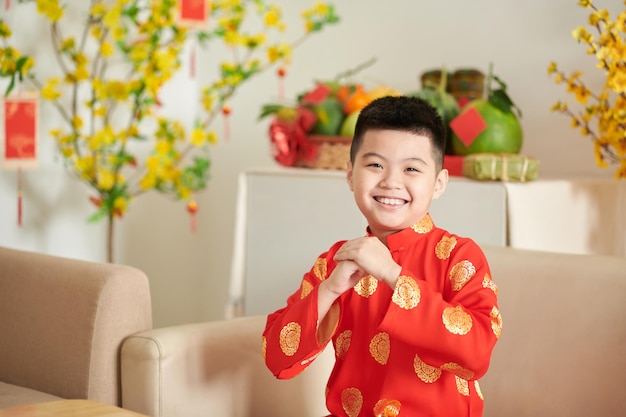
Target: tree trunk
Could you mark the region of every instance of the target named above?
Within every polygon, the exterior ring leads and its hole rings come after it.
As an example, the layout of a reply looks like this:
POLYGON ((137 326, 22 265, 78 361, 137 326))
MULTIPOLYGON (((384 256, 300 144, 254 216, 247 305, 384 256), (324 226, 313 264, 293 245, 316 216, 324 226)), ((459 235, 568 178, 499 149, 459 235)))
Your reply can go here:
POLYGON ((113 255, 113 251, 114 223, 114 217, 112 213, 110 213, 107 218, 107 263, 114 263, 113 255))

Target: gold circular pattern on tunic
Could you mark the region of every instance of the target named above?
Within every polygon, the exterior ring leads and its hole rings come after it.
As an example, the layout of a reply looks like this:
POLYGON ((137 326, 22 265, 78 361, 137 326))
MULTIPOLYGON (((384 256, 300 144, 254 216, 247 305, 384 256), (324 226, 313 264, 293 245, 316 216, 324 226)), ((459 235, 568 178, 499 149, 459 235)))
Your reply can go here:
POLYGON ((327 263, 326 259, 322 258, 318 258, 315 263, 313 270, 316 277, 321 281, 325 280, 327 276, 327 263))
POLYGON ((349 417, 357 417, 360 413, 363 403, 363 397, 360 391, 356 388, 346 388, 341 395, 341 400, 342 406, 344 410, 349 417))
POLYGON ((450 362, 441 366, 442 370, 448 371, 461 378, 468 380, 474 378, 474 372, 466 369, 455 363, 450 362))
POLYGON ((264 360, 266 359, 267 345, 267 340, 265 336, 262 336, 262 356, 264 360))
POLYGON ((308 295, 310 294, 310 293, 313 289, 313 285, 307 281, 305 280, 302 281, 301 289, 301 293, 300 298, 303 299, 308 295))
POLYGON ((382 332, 377 334, 372 338, 370 342, 369 349, 371 355, 376 361, 382 365, 386 365, 390 352, 390 341, 389 336, 386 332, 382 332))
POLYGON ((433 228, 434 225, 431 217, 427 214, 417 223, 411 226, 411 227, 416 233, 423 234, 430 232, 433 228))
POLYGON ((481 390, 480 387, 478 380, 475 380, 474 383, 475 389, 479 398, 484 401, 484 398, 481 390))
POLYGON ((435 248, 435 253, 438 259, 445 260, 449 258, 452 251, 456 245, 457 241, 455 237, 451 236, 450 237, 444 236, 437 244, 435 248))
POLYGON ((400 276, 398 280, 392 296, 392 302, 399 306, 401 308, 408 310, 415 308, 419 304, 421 296, 420 288, 417 283, 413 278, 406 276, 400 276))
POLYGON ((346 330, 341 333, 338 336, 335 343, 335 353, 337 358, 340 359, 344 357, 350 347, 352 332, 351 330, 346 330))
POLYGON ((401 405, 400 401, 396 400, 388 399, 380 399, 375 405, 373 410, 375 417, 395 417, 399 415, 401 405))
POLYGON ((469 386, 468 381, 461 378, 457 376, 455 376, 457 389, 459 393, 465 396, 469 396, 469 386))
POLYGON ((287 356, 293 356, 297 351, 299 346, 301 334, 301 327, 298 323, 294 322, 290 322, 284 326, 281 330, 280 335, 280 347, 283 353, 287 356))
POLYGON ((501 314, 496 306, 494 306, 490 312, 491 324, 492 329, 497 339, 498 338, 499 338, 501 334, 502 330, 502 318, 501 314))
POLYGON ((453 266, 450 272, 450 277, 452 288, 453 290, 458 291, 475 275, 476 271, 475 267, 471 262, 467 260, 463 260, 453 266))
POLYGON ((414 359, 414 370, 416 374, 423 382, 428 383, 432 383, 436 381, 440 378, 442 372, 439 368, 429 365, 422 361, 420 357, 417 354, 414 359))
POLYGON ((489 273, 486 273, 483 279, 482 285, 484 288, 488 288, 492 290, 497 296, 498 294, 498 290, 497 285, 493 281, 489 273))
POLYGON ((465 312, 459 305, 455 307, 449 307, 445 308, 442 317, 444 325, 447 330, 453 334, 461 335, 465 335, 471 330, 472 326, 472 319, 470 314, 465 312))
POLYGON ((378 284, 378 280, 370 275, 368 275, 360 279, 360 281, 354 286, 354 290, 362 297, 367 298, 372 295, 376 291, 378 284))

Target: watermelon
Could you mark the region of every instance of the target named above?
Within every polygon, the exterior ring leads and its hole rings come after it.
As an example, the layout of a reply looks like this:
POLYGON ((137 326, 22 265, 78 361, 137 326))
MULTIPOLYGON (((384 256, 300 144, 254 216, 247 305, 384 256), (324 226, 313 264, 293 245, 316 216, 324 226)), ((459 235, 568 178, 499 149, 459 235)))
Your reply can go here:
POLYGON ((439 86, 425 86, 422 90, 406 94, 408 96, 418 97, 423 99, 436 108, 445 125, 447 138, 445 153, 448 154, 453 154, 453 149, 451 145, 451 137, 453 133, 450 127, 450 122, 459 115, 460 109, 456 99, 450 94, 446 92, 447 78, 447 72, 443 68, 439 86))

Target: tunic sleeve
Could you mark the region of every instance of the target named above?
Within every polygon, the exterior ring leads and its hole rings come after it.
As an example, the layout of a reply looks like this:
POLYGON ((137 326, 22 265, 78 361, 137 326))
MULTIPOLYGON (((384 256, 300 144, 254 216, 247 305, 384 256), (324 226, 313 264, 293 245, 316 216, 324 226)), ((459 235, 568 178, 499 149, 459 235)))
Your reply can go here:
MULTIPOLYGON (((332 259, 336 251, 344 242, 338 242, 333 248, 319 257, 310 271, 304 275, 299 289, 287 298, 287 306, 268 315, 265 329, 263 333, 263 353, 266 365, 275 376, 280 379, 289 379, 299 374, 322 352, 329 341, 318 341, 318 285, 330 275, 329 268, 336 264, 332 259)), ((339 309, 331 309, 336 313, 339 309)))
POLYGON ((413 346, 420 355, 419 360, 426 364, 447 370, 466 380, 480 378, 487 370, 493 348, 501 333, 502 321, 497 304, 497 288, 492 280, 487 260, 479 247, 473 241, 469 240, 453 249, 443 260, 440 254, 427 262, 433 262, 420 270, 425 274, 445 274, 443 289, 437 288, 435 283, 442 280, 434 278, 429 280, 427 276, 417 276, 409 269, 404 267, 393 291, 392 299, 379 327, 392 337, 413 346))

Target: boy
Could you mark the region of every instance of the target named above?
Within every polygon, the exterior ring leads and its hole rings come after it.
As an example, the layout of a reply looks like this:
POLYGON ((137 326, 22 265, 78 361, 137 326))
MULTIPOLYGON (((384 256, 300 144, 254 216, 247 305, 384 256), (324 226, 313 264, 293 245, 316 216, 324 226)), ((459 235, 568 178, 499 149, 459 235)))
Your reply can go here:
POLYGON ((442 195, 448 182, 448 171, 442 168, 445 143, 445 128, 436 110, 421 99, 403 96, 378 98, 363 109, 357 121, 347 169, 347 180, 356 202, 368 223, 366 236, 337 243, 319 257, 309 272, 304 275, 300 288, 287 299, 287 306, 269 315, 263 337, 263 351, 268 368, 280 379, 291 378, 305 369, 332 339, 337 359, 327 385, 326 404, 332 416, 482 416, 483 400, 477 380, 486 372, 493 348, 501 332, 502 321, 497 306, 497 289, 491 278, 486 258, 477 244, 470 239, 457 236, 435 226, 428 212, 431 201, 442 195))

